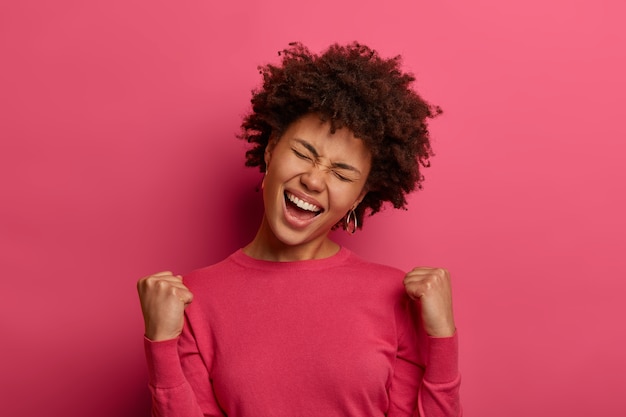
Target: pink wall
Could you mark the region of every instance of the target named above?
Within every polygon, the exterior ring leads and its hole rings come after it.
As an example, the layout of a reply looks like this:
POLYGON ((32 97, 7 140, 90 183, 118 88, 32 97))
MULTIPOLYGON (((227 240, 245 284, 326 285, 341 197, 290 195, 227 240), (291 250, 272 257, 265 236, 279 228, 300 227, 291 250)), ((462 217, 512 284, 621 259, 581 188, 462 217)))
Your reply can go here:
POLYGON ((146 416, 149 408, 142 351, 142 323, 135 290, 136 278, 166 268, 182 273, 220 259, 252 238, 260 212, 259 195, 254 192, 260 175, 243 167, 243 144, 234 139, 251 90, 259 81, 256 65, 276 58, 276 51, 297 39, 317 50, 331 42, 357 39, 377 48, 386 56, 402 53, 424 95, 444 108, 445 114, 433 124, 436 155, 423 192, 413 197, 408 213, 389 210, 369 220, 363 233, 338 239, 366 257, 405 268, 423 264, 448 266, 453 275, 464 381, 462 393, 467 416, 626 416, 626 312, 622 295, 626 290, 626 193, 624 108, 626 63, 623 1, 490 1, 451 2, 322 0, 305 4, 292 1, 133 1, 83 2, 8 1, 0 7, 0 251, 2 259, 0 409, 5 416, 146 416))

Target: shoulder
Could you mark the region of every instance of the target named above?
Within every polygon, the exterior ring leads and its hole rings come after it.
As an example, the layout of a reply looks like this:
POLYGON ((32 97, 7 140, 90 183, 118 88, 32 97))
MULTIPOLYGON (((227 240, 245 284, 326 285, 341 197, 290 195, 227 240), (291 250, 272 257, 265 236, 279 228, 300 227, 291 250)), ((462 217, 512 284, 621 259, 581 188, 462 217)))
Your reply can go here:
POLYGON ((394 300, 400 300, 403 296, 405 292, 403 281, 405 272, 396 267, 380 263, 369 261, 354 253, 350 252, 343 265, 344 270, 342 272, 358 281, 360 285, 379 295, 386 294, 394 300))
POLYGON ((238 263, 234 260, 239 252, 235 252, 224 259, 214 264, 196 269, 183 276, 183 283, 191 289, 198 288, 209 285, 213 285, 213 282, 222 280, 225 276, 232 276, 240 267, 238 263))
POLYGON ((382 278, 390 277, 391 278, 404 277, 405 272, 398 268, 388 265, 370 261, 365 259, 353 252, 347 249, 345 249, 348 253, 346 260, 346 267, 352 268, 358 270, 362 273, 366 273, 369 275, 375 275, 382 278))

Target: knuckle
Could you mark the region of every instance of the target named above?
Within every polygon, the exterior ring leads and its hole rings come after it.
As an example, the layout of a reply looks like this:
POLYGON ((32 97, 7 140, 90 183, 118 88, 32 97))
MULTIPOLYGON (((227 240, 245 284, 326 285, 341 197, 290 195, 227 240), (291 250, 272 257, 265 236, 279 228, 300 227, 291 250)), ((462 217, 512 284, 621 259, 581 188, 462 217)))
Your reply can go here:
POLYGON ((437 268, 435 271, 436 275, 440 278, 447 278, 448 276, 448 272, 446 269, 442 268, 437 268))
POLYGON ((160 290, 166 290, 171 287, 169 282, 165 281, 166 280, 155 279, 155 280, 153 283, 154 287, 155 287, 160 290))

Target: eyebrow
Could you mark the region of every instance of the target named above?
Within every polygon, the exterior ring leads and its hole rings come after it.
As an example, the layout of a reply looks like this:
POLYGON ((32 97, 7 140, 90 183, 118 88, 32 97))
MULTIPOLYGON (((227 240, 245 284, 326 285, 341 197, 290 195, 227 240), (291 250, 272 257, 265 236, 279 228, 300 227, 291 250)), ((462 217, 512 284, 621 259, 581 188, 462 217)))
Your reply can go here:
MULTIPOLYGON (((313 145, 303 139, 295 138, 294 140, 299 143, 307 149, 316 159, 319 158, 319 154, 313 145)), ((336 168, 348 170, 361 174, 360 170, 359 170, 351 165, 341 162, 335 162, 331 164, 331 168, 336 168)))

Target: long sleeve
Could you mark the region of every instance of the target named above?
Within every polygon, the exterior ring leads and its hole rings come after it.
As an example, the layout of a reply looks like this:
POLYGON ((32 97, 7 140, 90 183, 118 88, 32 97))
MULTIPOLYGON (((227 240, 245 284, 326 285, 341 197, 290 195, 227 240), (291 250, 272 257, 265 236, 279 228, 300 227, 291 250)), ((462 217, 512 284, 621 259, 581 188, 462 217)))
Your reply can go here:
POLYGON ((152 397, 152 417, 220 417, 224 416, 214 396, 207 368, 199 352, 188 322, 186 322, 184 331, 179 338, 155 343, 145 338, 144 343, 149 375, 149 384, 152 397))
POLYGON ((391 405, 387 417, 406 417, 410 416, 429 417, 462 417, 462 412, 459 395, 460 381, 460 375, 458 369, 458 336, 456 332, 452 337, 436 338, 428 336, 423 330, 419 313, 412 302, 404 302, 396 314, 396 323, 398 335, 398 349, 390 393, 391 405))
POLYGON ((458 335, 456 332, 452 337, 442 338, 427 337, 428 341, 428 353, 425 374, 419 391, 418 404, 419 416, 428 417, 462 417, 462 411, 459 393, 461 379, 458 369, 458 335))

